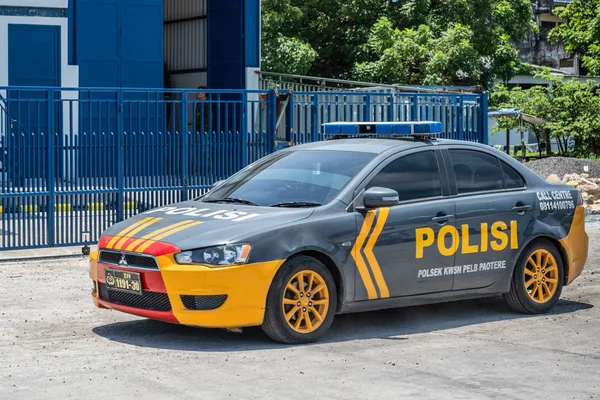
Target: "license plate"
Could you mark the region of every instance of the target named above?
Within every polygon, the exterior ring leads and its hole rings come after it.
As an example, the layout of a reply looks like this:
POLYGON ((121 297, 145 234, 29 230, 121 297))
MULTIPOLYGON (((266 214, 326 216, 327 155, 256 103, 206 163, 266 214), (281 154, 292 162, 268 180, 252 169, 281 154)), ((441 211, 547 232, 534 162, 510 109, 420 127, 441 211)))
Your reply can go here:
POLYGON ((105 271, 105 279, 107 287, 112 290, 135 294, 142 295, 141 275, 138 273, 107 269, 105 271))

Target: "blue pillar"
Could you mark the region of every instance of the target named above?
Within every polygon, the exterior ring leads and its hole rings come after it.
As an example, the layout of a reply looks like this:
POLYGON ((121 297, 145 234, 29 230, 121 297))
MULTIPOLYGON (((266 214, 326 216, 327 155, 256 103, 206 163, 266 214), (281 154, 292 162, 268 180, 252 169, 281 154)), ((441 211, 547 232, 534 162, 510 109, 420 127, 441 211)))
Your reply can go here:
POLYGON ((244 0, 244 47, 245 51, 244 64, 246 68, 260 68, 260 41, 261 5, 260 0, 244 0))

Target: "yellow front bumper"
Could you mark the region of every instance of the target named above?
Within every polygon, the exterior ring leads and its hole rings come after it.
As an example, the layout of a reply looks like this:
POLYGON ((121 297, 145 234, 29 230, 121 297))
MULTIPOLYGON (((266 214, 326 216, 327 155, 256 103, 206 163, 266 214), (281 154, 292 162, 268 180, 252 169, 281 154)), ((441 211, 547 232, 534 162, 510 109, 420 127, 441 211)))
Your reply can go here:
POLYGON ((172 256, 157 257, 167 293, 171 302, 174 316, 181 324, 197 326, 230 328, 262 325, 269 289, 275 275, 284 260, 228 267, 214 268, 201 265, 180 265, 175 262, 172 256), (228 295, 222 306, 214 310, 199 311, 187 309, 183 304, 180 295, 228 295))
MULTIPOLYGON (((268 293, 274 276, 285 260, 225 267, 214 268, 203 265, 180 265, 175 262, 173 255, 157 256, 160 272, 131 270, 142 273, 143 286, 151 280, 156 287, 157 281, 162 281, 172 307, 172 315, 180 324, 201 327, 224 328, 235 328, 262 325, 268 293), (186 308, 180 296, 214 296, 227 295, 226 299, 221 306, 213 310, 193 310, 186 308)), ((102 279, 103 273, 97 273, 105 267, 92 257, 90 264, 90 277, 95 280, 102 279)), ((153 313, 140 310, 127 310, 122 307, 108 305, 112 308, 153 318, 153 313)), ((98 301, 97 296, 93 296, 96 306, 102 306, 102 301, 98 301)))

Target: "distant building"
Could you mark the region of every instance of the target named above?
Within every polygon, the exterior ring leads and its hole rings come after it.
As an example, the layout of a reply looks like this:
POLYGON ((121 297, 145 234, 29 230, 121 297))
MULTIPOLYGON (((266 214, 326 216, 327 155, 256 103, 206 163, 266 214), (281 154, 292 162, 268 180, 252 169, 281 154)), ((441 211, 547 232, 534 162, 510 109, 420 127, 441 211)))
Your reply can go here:
POLYGON ((517 45, 520 52, 522 60, 535 65, 545 66, 563 71, 568 74, 573 74, 577 75, 579 72, 579 66, 575 59, 565 51, 565 47, 562 43, 554 44, 550 44, 548 40, 548 35, 550 31, 563 21, 553 13, 554 8, 560 6, 564 6, 571 2, 567 0, 531 0, 534 17, 539 29, 539 33, 535 34, 530 34, 528 38, 517 45))

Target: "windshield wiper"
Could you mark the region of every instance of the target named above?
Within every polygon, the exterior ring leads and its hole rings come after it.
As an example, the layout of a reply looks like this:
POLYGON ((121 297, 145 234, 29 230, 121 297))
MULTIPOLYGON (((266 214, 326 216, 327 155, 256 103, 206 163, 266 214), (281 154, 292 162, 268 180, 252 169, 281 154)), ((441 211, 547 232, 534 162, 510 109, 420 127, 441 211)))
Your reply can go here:
POLYGON ((212 203, 224 202, 229 203, 237 203, 255 206, 259 205, 248 200, 237 198, 221 198, 223 199, 218 199, 206 200, 203 202, 212 203))
POLYGON ((273 204, 269 206, 272 207, 314 207, 322 205, 320 203, 310 202, 304 202, 296 201, 294 202, 288 202, 273 204))

